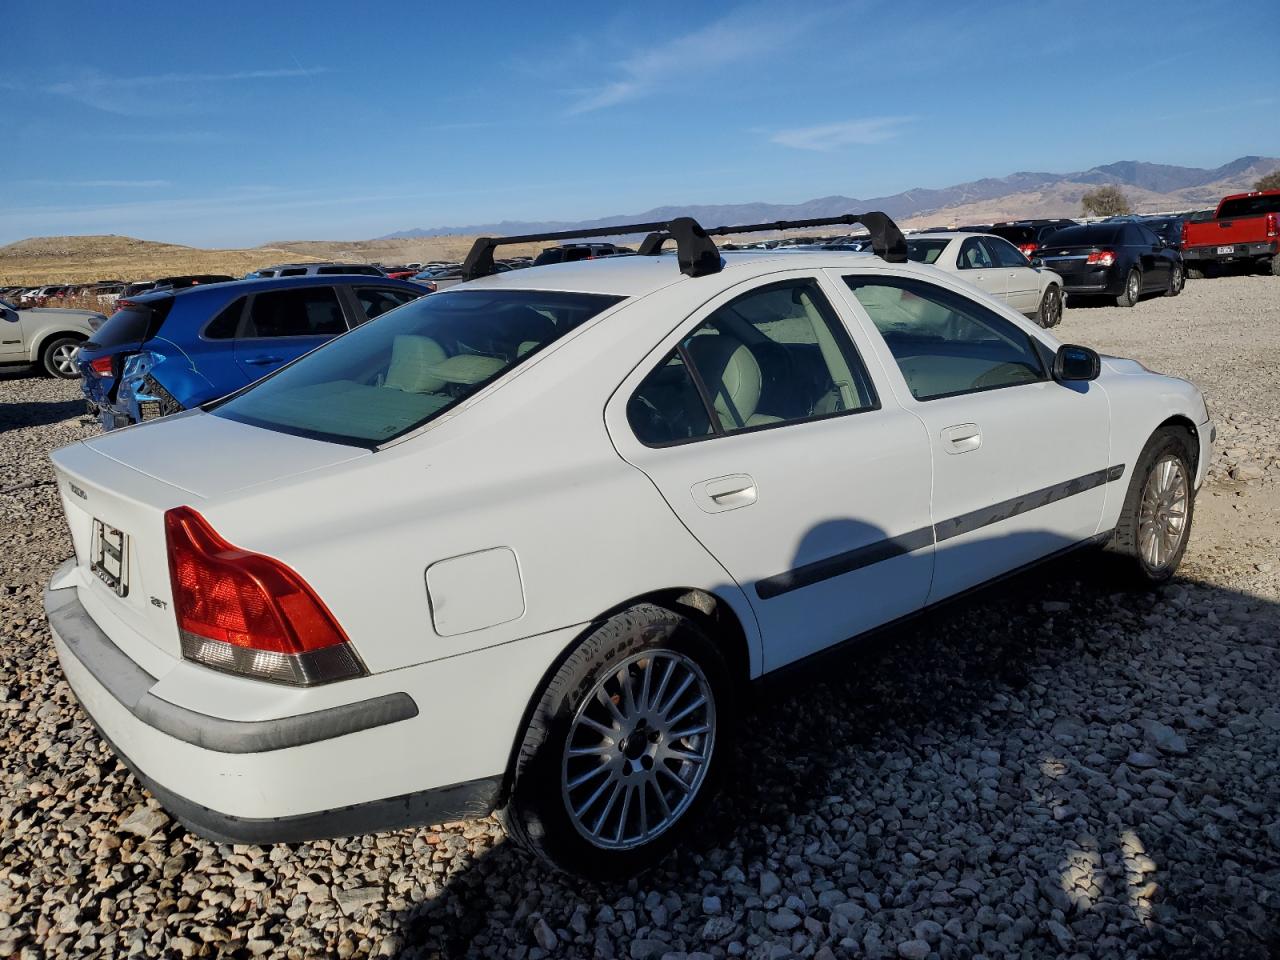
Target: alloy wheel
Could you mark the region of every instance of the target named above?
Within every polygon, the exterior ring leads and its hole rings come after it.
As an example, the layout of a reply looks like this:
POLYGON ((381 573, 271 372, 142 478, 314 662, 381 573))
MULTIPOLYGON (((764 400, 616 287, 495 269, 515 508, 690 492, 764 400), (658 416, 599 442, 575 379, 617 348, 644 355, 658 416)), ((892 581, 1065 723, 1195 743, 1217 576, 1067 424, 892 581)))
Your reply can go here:
POLYGON ((51 362, 61 376, 70 378, 76 374, 76 358, 79 347, 73 344, 59 344, 51 353, 51 362))
POLYGON ((1127 296, 1131 302, 1136 302, 1140 294, 1140 283, 1139 278, 1136 272, 1132 272, 1127 281, 1128 285, 1127 296))
POLYGON ((1186 534, 1189 493, 1189 485, 1182 459, 1171 455, 1162 458, 1154 466, 1144 487, 1139 509, 1138 543, 1143 561, 1154 571, 1165 567, 1176 554, 1186 534))
POLYGON ((627 850, 650 842, 676 823, 692 803, 707 773, 714 745, 716 722, 714 694, 705 674, 693 660, 673 650, 647 650, 627 658, 598 680, 583 699, 572 720, 563 753, 561 779, 562 796, 568 816, 579 833, 594 846, 610 850, 627 850))

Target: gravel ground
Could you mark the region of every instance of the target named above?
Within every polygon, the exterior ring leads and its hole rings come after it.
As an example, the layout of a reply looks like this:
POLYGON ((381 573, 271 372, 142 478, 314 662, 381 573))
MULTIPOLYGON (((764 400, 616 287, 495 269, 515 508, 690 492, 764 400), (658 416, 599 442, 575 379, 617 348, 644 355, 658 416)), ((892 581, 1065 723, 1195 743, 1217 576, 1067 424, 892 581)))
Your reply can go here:
POLYGON ((441 957, 862 957, 1131 957, 1259 958, 1280 956, 1280 393, 1280 279, 1242 277, 1192 282, 1180 298, 1147 300, 1132 310, 1071 305, 1058 334, 1200 382, 1220 427, 1219 447, 1180 580, 1154 595, 1119 594, 1094 555, 1057 563, 865 645, 813 676, 770 691, 745 723, 736 781, 698 842, 637 882, 603 889, 551 876, 516 852, 491 820, 342 841, 268 847, 215 845, 192 837, 169 819, 102 745, 72 699, 51 651, 41 607, 42 585, 70 548, 47 468, 46 451, 92 432, 79 424, 76 386, 21 374, 0 374, 0 530, 5 560, 0 585, 0 712, 8 735, 0 776, 0 956, 441 957))

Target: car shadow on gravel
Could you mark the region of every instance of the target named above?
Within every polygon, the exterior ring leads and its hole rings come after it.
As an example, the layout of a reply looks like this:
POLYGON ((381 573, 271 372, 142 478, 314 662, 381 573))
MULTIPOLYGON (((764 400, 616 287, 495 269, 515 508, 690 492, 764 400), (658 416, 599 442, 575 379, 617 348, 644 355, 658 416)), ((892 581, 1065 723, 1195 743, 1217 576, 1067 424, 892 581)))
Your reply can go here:
POLYGON ((32 401, 0 404, 0 433, 14 429, 43 426, 64 421, 85 414, 85 400, 79 399, 54 401, 32 401))
POLYGON ((989 955, 1266 958, 1280 955, 1280 870, 1280 760, 1262 753, 1277 732, 1263 727, 1253 762, 1236 751, 1249 726, 1220 735, 1218 720, 1280 701, 1280 607, 1212 584, 1181 580, 1153 592, 1118 592, 1112 557, 1081 550, 869 637, 762 690, 743 720, 730 781, 696 836, 647 875, 621 884, 593 884, 553 873, 508 842, 447 828, 426 901, 407 905, 396 918, 398 956, 406 958, 612 956, 659 959, 668 950, 754 956, 811 954, 824 942, 836 955, 897 957, 899 943, 924 938, 930 957, 989 955), (1252 634, 1244 676, 1219 668, 1245 628, 1230 617, 1240 610, 1271 633, 1252 634), (1176 715, 1170 703, 1202 699, 1196 710, 1176 715))

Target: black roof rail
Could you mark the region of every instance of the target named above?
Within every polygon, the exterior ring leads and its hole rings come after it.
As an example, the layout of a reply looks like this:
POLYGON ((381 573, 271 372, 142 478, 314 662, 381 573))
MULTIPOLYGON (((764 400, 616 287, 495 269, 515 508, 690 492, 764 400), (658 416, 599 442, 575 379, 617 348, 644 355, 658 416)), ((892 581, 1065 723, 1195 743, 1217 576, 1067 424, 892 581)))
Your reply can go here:
POLYGON ((682 273, 694 277, 718 273, 723 264, 717 247, 711 237, 742 233, 774 231, 840 224, 849 225, 860 223, 869 229, 874 254, 889 262, 904 262, 908 259, 905 237, 892 219, 880 211, 832 217, 729 226, 706 229, 691 217, 680 217, 667 221, 617 225, 604 227, 501 237, 479 237, 475 241, 462 267, 463 280, 471 280, 494 273, 493 251, 497 246, 541 241, 570 240, 641 233, 647 234, 639 249, 640 255, 657 255, 667 240, 674 239, 677 244, 677 256, 682 273))

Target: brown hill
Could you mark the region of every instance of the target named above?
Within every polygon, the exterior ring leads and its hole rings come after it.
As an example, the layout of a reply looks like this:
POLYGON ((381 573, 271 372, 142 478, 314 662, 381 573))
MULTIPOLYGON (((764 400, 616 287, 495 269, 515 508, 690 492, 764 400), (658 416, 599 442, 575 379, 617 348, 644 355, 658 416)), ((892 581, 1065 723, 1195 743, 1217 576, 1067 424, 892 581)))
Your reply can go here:
MULTIPOLYGON (((449 236, 395 240, 343 241, 286 241, 248 249, 205 249, 114 235, 97 236, 68 236, 29 238, 0 248, 0 285, 86 282, 102 279, 142 280, 169 275, 208 273, 240 277, 249 271, 280 262, 310 262, 326 260, 387 264, 461 259, 470 247, 474 237, 449 236)), ((504 255, 535 253, 543 244, 504 247, 504 255)))

